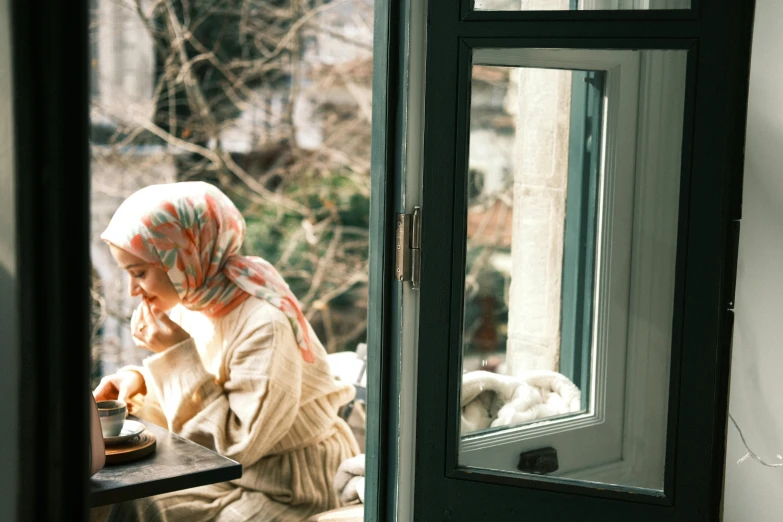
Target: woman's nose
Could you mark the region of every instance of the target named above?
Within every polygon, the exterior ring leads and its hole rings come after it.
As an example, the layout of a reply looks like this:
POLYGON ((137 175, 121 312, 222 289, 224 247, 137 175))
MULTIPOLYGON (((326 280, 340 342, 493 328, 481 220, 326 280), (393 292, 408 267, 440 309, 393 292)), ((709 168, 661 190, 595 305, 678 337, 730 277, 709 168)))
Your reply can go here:
POLYGON ((130 277, 129 284, 129 290, 130 296, 134 297, 138 295, 140 295, 141 292, 139 287, 137 283, 135 283, 134 279, 130 277))

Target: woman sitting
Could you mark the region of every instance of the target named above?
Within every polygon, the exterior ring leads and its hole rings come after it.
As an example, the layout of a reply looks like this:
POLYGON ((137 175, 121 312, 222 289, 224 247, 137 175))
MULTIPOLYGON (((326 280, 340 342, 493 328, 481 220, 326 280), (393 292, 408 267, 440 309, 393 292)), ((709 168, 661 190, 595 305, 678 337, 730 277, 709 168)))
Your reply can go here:
POLYGON ((130 273, 130 295, 143 298, 130 324, 136 343, 154 353, 143 361, 143 367, 128 367, 104 378, 94 392, 96 400, 125 399, 131 412, 243 464, 243 478, 234 481, 190 489, 111 506, 109 520, 186 521, 299 521, 340 505, 332 484, 339 464, 358 453, 357 443, 346 423, 336 415, 339 408, 352 399, 355 389, 332 378, 324 349, 303 314, 300 305, 278 272, 264 259, 239 255, 245 232, 245 221, 228 197, 214 186, 199 181, 146 187, 133 194, 119 208, 102 236, 119 266, 130 273))

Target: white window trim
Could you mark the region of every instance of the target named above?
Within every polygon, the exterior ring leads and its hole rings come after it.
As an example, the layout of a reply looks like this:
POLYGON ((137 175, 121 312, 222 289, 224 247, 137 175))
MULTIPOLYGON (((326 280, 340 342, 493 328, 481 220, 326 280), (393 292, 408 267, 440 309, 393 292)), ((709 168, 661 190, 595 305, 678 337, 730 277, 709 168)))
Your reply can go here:
POLYGON ((582 0, 580 3, 580 10, 597 10, 601 9, 608 10, 637 10, 660 9, 689 9, 691 6, 691 0, 582 0))
POLYGON ((610 313, 609 304, 627 301, 630 261, 632 196, 633 192, 632 176, 618 175, 634 171, 636 114, 639 70, 639 54, 633 51, 618 51, 567 49, 478 49, 474 51, 474 64, 544 68, 606 70, 605 88, 603 149, 599 193, 596 290, 595 295, 593 344, 590 405, 587 413, 570 417, 544 421, 466 437, 462 442, 459 461, 463 466, 515 471, 519 452, 546 446, 557 448, 561 472, 570 472, 621 459, 623 396, 624 378, 607 379, 609 375, 623 377, 625 370, 625 348, 627 317, 624 313, 610 313))
POLYGON ((663 474, 668 387, 669 356, 654 358, 654 354, 670 353, 676 241, 677 207, 663 211, 642 196, 663 197, 677 206, 678 199, 684 92, 684 53, 587 50, 518 49, 483 49, 474 51, 474 64, 601 70, 607 71, 601 201, 609 202, 599 208, 599 236, 593 365, 594 392, 589 413, 466 437, 461 444, 460 464, 472 467, 514 471, 519 452, 547 445, 557 447, 561 468, 569 477, 643 487, 660 487, 663 474))
POLYGON ((629 349, 627 378, 629 399, 625 405, 623 460, 572 475, 579 479, 648 487, 661 481, 664 472, 666 448, 666 427, 668 416, 668 387, 660 384, 669 382, 670 357, 661 356, 671 351, 675 276, 676 242, 670 239, 677 237, 678 212, 666 210, 650 202, 679 201, 686 62, 685 52, 677 51, 659 51, 654 53, 643 52, 641 74, 636 188, 629 333, 629 346, 640 349, 629 349))

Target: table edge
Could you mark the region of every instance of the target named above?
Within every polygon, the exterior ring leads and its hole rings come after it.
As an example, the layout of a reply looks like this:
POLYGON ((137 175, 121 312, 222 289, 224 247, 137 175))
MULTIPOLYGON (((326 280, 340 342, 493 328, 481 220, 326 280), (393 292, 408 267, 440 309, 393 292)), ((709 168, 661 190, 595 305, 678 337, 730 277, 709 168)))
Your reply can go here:
POLYGON ((220 468, 201 471, 186 476, 168 477, 142 483, 135 486, 132 494, 126 489, 112 489, 95 492, 90 491, 89 500, 90 507, 98 507, 110 504, 147 497, 159 494, 182 490, 238 479, 242 477, 242 466, 238 462, 220 468), (172 483, 176 483, 176 487, 171 487, 172 483))

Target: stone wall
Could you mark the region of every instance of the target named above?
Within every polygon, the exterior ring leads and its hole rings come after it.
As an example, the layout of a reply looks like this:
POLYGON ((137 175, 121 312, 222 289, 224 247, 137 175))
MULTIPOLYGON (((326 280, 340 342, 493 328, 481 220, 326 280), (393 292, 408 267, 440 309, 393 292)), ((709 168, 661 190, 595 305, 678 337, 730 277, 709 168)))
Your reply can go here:
POLYGON ((517 125, 513 189, 514 208, 512 250, 512 272, 509 309, 509 324, 506 360, 508 372, 513 375, 523 371, 537 369, 558 370, 560 344, 561 292, 570 119, 571 72, 541 69, 518 69, 512 76, 516 84, 517 125))

